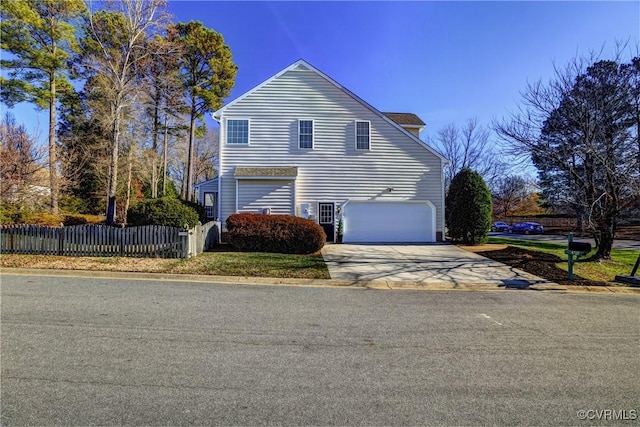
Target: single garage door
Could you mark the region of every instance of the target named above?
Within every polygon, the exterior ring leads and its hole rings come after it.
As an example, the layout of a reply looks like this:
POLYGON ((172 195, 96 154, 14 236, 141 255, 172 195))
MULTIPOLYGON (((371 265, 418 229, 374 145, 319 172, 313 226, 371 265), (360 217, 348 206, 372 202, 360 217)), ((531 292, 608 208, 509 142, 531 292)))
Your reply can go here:
POLYGON ((401 201, 348 201, 345 205, 342 212, 344 231, 343 242, 348 243, 414 243, 435 242, 435 207, 430 201, 415 202, 401 201))

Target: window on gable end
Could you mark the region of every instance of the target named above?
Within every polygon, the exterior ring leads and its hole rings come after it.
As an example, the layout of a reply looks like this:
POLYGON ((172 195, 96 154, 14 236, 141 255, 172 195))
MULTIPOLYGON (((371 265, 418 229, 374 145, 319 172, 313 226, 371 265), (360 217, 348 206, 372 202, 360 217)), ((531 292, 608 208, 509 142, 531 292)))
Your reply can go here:
POLYGON ((313 120, 299 120, 299 135, 298 133, 299 139, 299 149, 313 149, 313 120))
POLYGON ((245 144, 245 145, 249 143, 249 121, 246 119, 239 120, 235 119, 228 119, 226 122, 226 144, 233 144, 237 145, 241 144, 245 144))
POLYGON ((355 121, 356 129, 356 149, 363 150, 370 150, 370 121, 355 121))

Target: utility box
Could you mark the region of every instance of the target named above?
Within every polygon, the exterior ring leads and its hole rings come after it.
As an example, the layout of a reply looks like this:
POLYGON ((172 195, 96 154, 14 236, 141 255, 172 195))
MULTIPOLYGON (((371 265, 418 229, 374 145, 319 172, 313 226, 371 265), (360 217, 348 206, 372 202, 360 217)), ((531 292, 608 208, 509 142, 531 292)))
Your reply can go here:
POLYGON ((306 219, 309 219, 309 204, 307 203, 303 203, 299 205, 299 216, 306 219))

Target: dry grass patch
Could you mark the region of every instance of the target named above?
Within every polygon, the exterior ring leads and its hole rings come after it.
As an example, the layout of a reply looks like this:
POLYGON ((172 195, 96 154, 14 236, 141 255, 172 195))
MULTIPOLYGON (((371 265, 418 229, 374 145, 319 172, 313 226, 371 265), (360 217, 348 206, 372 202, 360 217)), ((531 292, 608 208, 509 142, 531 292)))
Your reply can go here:
POLYGON ((470 246, 472 245, 457 245, 461 248, 470 252, 479 253, 488 251, 492 251, 503 250, 507 248, 507 245, 503 244, 497 244, 485 243, 487 244, 476 245, 470 246))
POLYGON ((185 259, 136 258, 122 257, 75 257, 32 255, 0 255, 0 267, 7 268, 63 269, 70 270, 168 273, 236 276, 246 276, 284 278, 329 279, 329 272, 320 253, 309 255, 300 255, 265 253, 237 252, 230 251, 226 252, 207 252, 193 258, 185 259))
POLYGON ((0 266, 3 268, 25 268, 48 269, 84 270, 93 271, 112 271, 135 272, 168 272, 178 260, 172 259, 140 258, 116 257, 74 257, 43 255, 25 255, 3 254, 0 258, 0 266))

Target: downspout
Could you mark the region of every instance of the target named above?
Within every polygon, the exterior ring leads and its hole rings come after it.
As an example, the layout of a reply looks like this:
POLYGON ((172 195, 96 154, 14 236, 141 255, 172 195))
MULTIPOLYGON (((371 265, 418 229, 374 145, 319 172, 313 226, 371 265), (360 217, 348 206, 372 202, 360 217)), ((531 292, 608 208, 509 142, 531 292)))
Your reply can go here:
POLYGON ((225 227, 222 219, 222 211, 221 207, 222 203, 221 191, 222 185, 222 177, 221 173, 223 169, 223 155, 224 133, 221 117, 216 117, 215 114, 212 114, 212 118, 219 123, 220 127, 219 135, 218 148, 219 151, 218 156, 219 165, 218 170, 218 182, 217 205, 217 217, 221 224, 221 229, 225 227))
POLYGON ((441 222, 442 220, 441 230, 442 242, 446 242, 446 224, 445 217, 446 219, 445 208, 446 210, 445 203, 445 189, 444 185, 445 179, 444 167, 446 166, 445 160, 441 159, 441 166, 440 170, 441 174, 441 201, 442 211, 441 222))

